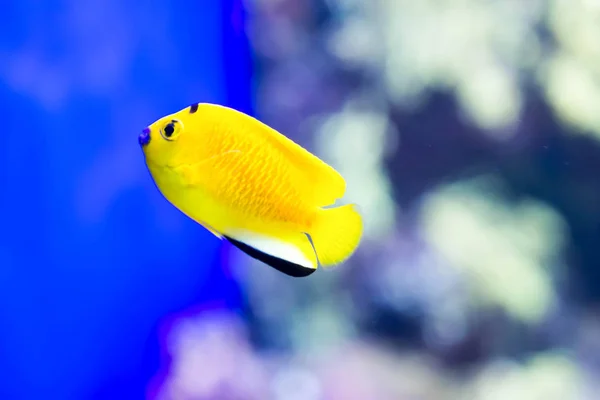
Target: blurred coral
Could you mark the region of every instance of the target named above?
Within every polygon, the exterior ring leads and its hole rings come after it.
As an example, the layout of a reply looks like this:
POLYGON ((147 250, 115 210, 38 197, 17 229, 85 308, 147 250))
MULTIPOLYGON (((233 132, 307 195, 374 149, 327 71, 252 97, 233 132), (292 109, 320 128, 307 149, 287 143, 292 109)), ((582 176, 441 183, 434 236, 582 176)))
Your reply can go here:
MULTIPOLYGON (((253 365, 256 392, 232 374, 221 379, 247 391, 244 398, 301 399, 559 399, 592 399, 598 388, 592 377, 600 367, 600 349, 593 335, 599 328, 582 312, 588 304, 574 294, 587 267, 573 263, 573 232, 594 232, 600 210, 591 199, 600 199, 600 187, 587 172, 592 167, 584 162, 600 155, 598 143, 569 142, 568 132, 589 133, 600 140, 600 54, 596 39, 600 34, 600 3, 592 1, 441 1, 265 0, 246 3, 249 16, 247 27, 258 63, 256 100, 257 116, 326 159, 348 179, 348 201, 358 202, 365 217, 365 239, 358 252, 345 266, 319 273, 309 280, 290 280, 232 252, 231 265, 247 296, 247 333, 232 339, 220 355, 223 366, 236 348, 236 368, 253 365), (594 156, 576 153, 587 147, 594 156)), ((184 385, 208 386, 214 378, 204 376, 215 362, 205 354, 184 385)), ((199 356, 203 346, 222 346, 197 337, 188 327, 185 351, 179 362, 199 356)), ((236 331, 221 320, 221 332, 236 331)), ((174 372, 173 382, 185 376, 174 372)))

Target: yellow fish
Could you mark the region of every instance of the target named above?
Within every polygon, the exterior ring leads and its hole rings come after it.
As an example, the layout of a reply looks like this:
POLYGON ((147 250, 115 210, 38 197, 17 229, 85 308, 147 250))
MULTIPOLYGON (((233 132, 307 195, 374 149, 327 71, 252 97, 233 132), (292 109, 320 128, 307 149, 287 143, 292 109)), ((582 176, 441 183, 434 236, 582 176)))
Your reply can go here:
POLYGON ((206 103, 195 104, 158 120, 143 130, 139 138, 147 166, 158 188, 165 198, 183 213, 203 226, 219 238, 227 240, 245 253, 290 276, 301 277, 311 275, 319 265, 324 267, 333 266, 346 260, 357 248, 362 236, 362 219, 354 204, 332 206, 345 194, 346 182, 337 171, 291 140, 253 117, 227 107, 206 103))

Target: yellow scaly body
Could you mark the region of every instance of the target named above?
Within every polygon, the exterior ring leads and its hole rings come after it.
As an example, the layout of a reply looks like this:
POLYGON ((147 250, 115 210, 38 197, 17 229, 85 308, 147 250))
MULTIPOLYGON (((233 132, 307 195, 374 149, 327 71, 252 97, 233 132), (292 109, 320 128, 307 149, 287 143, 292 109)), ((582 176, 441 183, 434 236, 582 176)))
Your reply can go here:
POLYGON ((362 232, 362 219, 353 205, 328 208, 344 195, 346 184, 342 176, 334 169, 286 137, 254 118, 230 108, 201 102, 162 118, 146 128, 140 137, 148 168, 160 191, 174 206, 221 238, 225 237, 243 251, 285 273, 294 276, 307 276, 319 266, 330 266, 339 264, 350 256, 359 244, 362 232))

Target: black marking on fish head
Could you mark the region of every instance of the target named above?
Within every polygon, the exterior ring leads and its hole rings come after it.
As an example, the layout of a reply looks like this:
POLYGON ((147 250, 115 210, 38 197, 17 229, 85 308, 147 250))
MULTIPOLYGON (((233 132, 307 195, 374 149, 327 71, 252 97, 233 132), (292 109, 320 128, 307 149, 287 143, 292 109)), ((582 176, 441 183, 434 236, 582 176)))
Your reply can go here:
POLYGON ((226 239, 239 249, 251 257, 256 259, 289 276, 296 277, 305 277, 310 275, 316 271, 316 269, 308 268, 268 254, 254 248, 242 242, 236 240, 229 237, 225 236, 226 239))
POLYGON ((197 112, 199 105, 200 104, 196 103, 191 105, 190 104, 189 110, 190 114, 195 114, 193 113, 197 112))

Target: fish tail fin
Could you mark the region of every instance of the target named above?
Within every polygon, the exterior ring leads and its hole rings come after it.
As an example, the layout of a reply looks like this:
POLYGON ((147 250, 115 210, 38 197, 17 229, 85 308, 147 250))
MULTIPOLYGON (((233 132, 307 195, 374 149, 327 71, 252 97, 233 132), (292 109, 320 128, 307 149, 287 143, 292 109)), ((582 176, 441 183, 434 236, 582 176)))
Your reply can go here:
POLYGON ((316 223, 313 228, 309 233, 313 243, 320 265, 327 267, 333 266, 341 263, 350 257, 357 248, 362 236, 363 226, 362 218, 357 209, 355 204, 349 204, 333 208, 321 209, 316 223))

